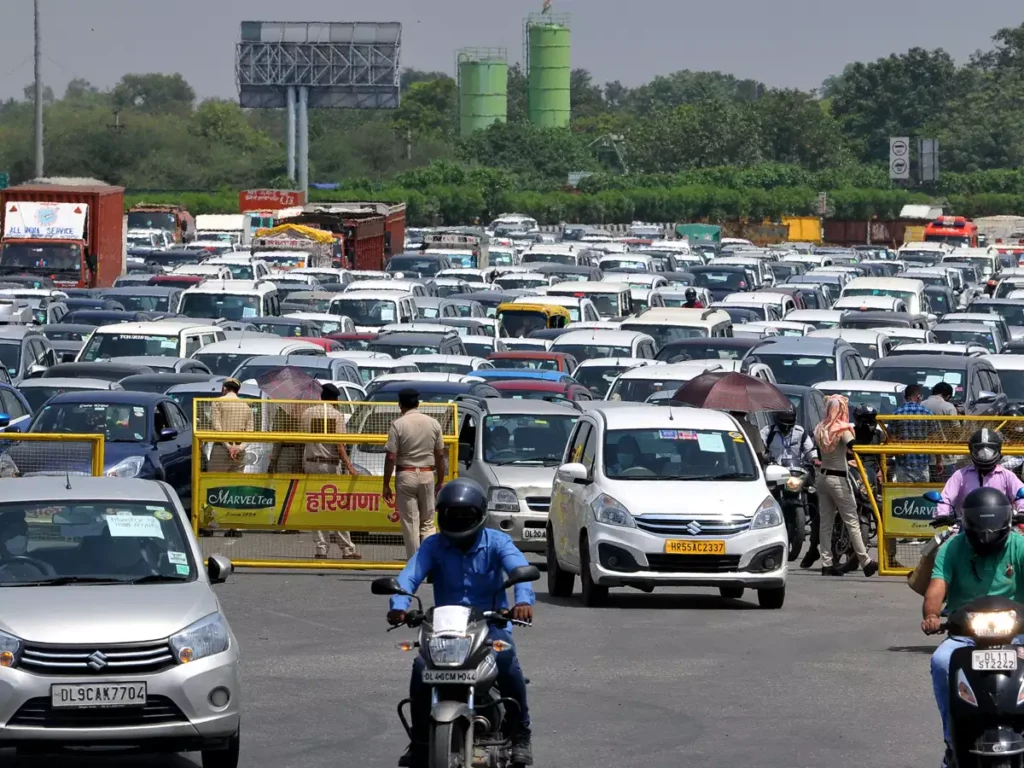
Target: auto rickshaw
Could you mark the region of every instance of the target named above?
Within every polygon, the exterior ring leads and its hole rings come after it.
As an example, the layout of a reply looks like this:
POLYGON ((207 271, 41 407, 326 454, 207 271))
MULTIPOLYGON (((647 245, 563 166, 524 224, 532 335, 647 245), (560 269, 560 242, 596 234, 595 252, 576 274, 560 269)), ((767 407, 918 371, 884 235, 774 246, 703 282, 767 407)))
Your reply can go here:
POLYGON ((568 310, 563 306, 540 304, 523 304, 506 302, 499 305, 497 309, 497 317, 502 323, 509 337, 518 338, 528 337, 533 331, 544 329, 564 328, 572 321, 568 310))

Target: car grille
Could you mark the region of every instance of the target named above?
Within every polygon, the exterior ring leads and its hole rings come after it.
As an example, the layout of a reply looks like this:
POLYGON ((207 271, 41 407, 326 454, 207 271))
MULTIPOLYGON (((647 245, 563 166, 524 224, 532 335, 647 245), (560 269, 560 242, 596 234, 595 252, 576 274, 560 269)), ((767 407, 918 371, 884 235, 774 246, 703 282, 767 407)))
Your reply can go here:
POLYGON ((550 508, 550 497, 526 497, 526 503, 530 511, 548 513, 550 508))
POLYGON ((646 515, 634 518, 636 524, 639 529, 652 533, 679 536, 731 536, 747 531, 751 524, 750 520, 739 518, 731 520, 715 519, 700 519, 688 517, 660 516, 646 515))
POLYGON ((25 645, 19 665, 27 671, 44 675, 90 674, 149 674, 174 666, 175 660, 168 642, 113 646, 69 646, 25 645))
POLYGON ((657 572, 720 573, 737 572, 740 559, 740 555, 723 555, 719 556, 695 555, 647 554, 648 565, 647 570, 657 572))
POLYGON ((169 698, 161 696, 149 696, 145 705, 138 707, 53 708, 49 698, 41 697, 28 700, 8 722, 8 726, 22 726, 40 728, 102 728, 153 725, 180 722, 187 722, 187 718, 169 698))

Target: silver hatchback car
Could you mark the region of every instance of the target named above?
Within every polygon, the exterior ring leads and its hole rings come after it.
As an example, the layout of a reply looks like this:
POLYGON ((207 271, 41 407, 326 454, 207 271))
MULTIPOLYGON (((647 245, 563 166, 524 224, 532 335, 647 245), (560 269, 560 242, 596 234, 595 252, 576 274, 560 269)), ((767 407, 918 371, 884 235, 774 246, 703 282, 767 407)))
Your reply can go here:
POLYGON ((203 768, 236 768, 239 755, 240 688, 238 672, 239 647, 210 584, 224 581, 231 571, 231 561, 214 555, 207 566, 175 492, 165 482, 73 476, 51 477, 0 479, 0 681, 0 747, 54 752, 65 747, 132 747, 161 752, 201 751, 203 768))

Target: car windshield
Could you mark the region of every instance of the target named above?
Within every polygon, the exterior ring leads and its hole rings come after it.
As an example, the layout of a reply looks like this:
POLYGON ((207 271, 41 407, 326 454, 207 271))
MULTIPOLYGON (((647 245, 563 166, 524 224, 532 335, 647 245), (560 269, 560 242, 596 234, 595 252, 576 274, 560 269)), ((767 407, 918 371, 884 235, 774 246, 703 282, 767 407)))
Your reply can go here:
POLYGON ((563 450, 577 417, 570 415, 543 415, 508 414, 488 416, 484 421, 483 448, 486 463, 497 465, 531 465, 556 466, 561 462, 563 450))
POLYGON ((745 307, 741 307, 726 305, 721 305, 717 307, 728 314, 734 325, 741 325, 750 322, 763 322, 767 320, 767 312, 765 308, 745 307))
POLYGON ((943 264, 969 264, 975 267, 978 273, 984 276, 990 275, 993 271, 991 258, 985 257, 952 256, 943 259, 943 264))
POLYGON ((709 329, 701 327, 693 327, 665 324, 667 325, 631 324, 626 323, 621 326, 622 330, 629 330, 643 333, 652 336, 660 348, 672 342, 688 339, 709 337, 709 329))
MULTIPOLYGON (((643 378, 619 379, 612 386, 608 394, 608 399, 614 401, 637 402, 644 402, 653 395, 663 392, 669 392, 674 393, 690 379, 684 377, 678 378, 667 377, 655 379, 653 373, 650 378, 643 378)), ((646 370, 652 371, 658 367, 653 366, 646 370)))
POLYGON ((138 356, 143 357, 179 357, 179 337, 173 336, 142 334, 95 333, 83 349, 81 360, 88 362, 116 357, 138 356))
POLYGON ((339 344, 342 350, 367 350, 371 342, 369 339, 334 339, 335 343, 339 344))
POLYGON ((492 248, 489 252, 488 257, 488 262, 490 266, 513 266, 515 261, 514 253, 510 251, 497 251, 492 248))
POLYGON ((256 323, 255 326, 258 331, 275 335, 286 338, 301 337, 304 335, 305 328, 302 324, 276 323, 264 322, 266 323, 256 323))
POLYGON ((376 342, 371 342, 367 351, 385 353, 394 358, 402 357, 410 355, 425 355, 440 354, 437 345, 419 344, 414 342, 410 342, 402 344, 391 344, 376 342))
POLYGON ((942 253, 932 250, 914 251, 904 250, 899 252, 899 259, 907 263, 917 266, 931 266, 937 264, 942 253))
MULTIPOLYGON (((737 360, 742 358, 750 347, 718 347, 713 340, 706 344, 701 343, 689 344, 674 350, 663 349, 659 352, 658 359, 667 361, 685 355, 694 360, 737 360)), ((756 342, 751 342, 751 347, 756 342)))
MULTIPOLYGON (((420 391, 419 400, 422 403, 445 403, 454 402, 456 397, 465 393, 461 388, 458 392, 448 392, 440 391, 428 392, 420 391)), ((367 398, 369 402, 397 403, 398 395, 397 391, 379 391, 374 393, 367 398)), ((383 450, 373 450, 379 447, 366 445, 361 449, 370 452, 383 452, 383 450)), ((416 386, 415 381, 411 381, 409 386, 416 386)), ((378 448, 382 449, 383 445, 378 448)))
POLYGON ((107 442, 141 442, 148 439, 150 432, 146 406, 118 403, 58 403, 44 406, 33 419, 29 431, 36 433, 75 434, 104 434, 107 442))
POLYGON ((646 261, 631 259, 602 259, 599 264, 599 268, 604 272, 649 272, 648 266, 646 261))
POLYGON ((227 264, 222 264, 217 266, 226 266, 231 272, 232 279, 241 280, 253 280, 255 275, 254 269, 251 264, 244 264, 231 263, 227 264))
POLYGON ((695 281, 697 286, 721 290, 739 291, 747 289, 748 285, 745 271, 739 270, 718 270, 708 269, 706 270, 695 271, 695 281))
POLYGON ((559 344, 552 351, 570 355, 580 362, 591 359, 598 358, 632 357, 632 350, 627 346, 612 346, 596 344, 559 344))
POLYGON ((169 295, 128 295, 118 294, 104 297, 121 303, 127 311, 169 311, 169 295))
POLYGON ((355 324, 361 326, 382 326, 389 323, 395 322, 397 307, 396 301, 384 299, 337 298, 331 301, 329 308, 329 314, 346 316, 352 319, 355 324))
POLYGON ((862 358, 874 359, 878 359, 878 348, 876 344, 872 343, 849 342, 862 358))
POLYGON ((391 258, 388 265, 388 272, 409 272, 418 274, 422 277, 434 276, 441 268, 439 260, 435 258, 427 258, 419 256, 396 255, 391 258))
POLYGON ((58 326, 57 329, 49 330, 44 331, 46 336, 50 341, 83 341, 92 331, 64 330, 58 326))
POLYGON ((315 378, 327 379, 332 377, 329 369, 318 366, 305 366, 291 358, 286 365, 282 363, 266 364, 254 364, 244 363, 237 368, 231 375, 240 381, 254 379, 258 380, 265 375, 278 371, 285 367, 302 371, 315 378))
POLYGON ((504 290, 510 290, 531 289, 548 285, 549 281, 544 278, 526 278, 502 277, 495 280, 495 284, 504 290))
POLYGON ((433 306, 417 306, 417 313, 420 318, 431 319, 438 318, 440 315, 440 311, 439 307, 433 306))
POLYGON ((913 298, 916 294, 912 292, 888 289, 872 288, 846 288, 842 294, 842 298, 858 296, 882 296, 900 299, 909 305, 913 298))
POLYGON ((567 265, 576 265, 576 257, 572 254, 544 253, 525 253, 522 258, 521 264, 542 263, 547 263, 567 265))
POLYGON ((953 371, 936 367, 916 367, 886 366, 878 369, 874 367, 868 370, 866 378, 870 380, 895 381, 907 384, 916 383, 927 391, 940 382, 948 383, 954 389, 953 402, 963 402, 964 394, 964 371, 953 371))
MULTIPOLYGON (((493 342, 489 339, 482 341, 476 341, 477 338, 487 338, 483 337, 466 336, 461 339, 467 355, 486 358, 495 350, 493 342)), ((418 353, 419 354, 431 354, 436 353, 436 349, 418 353)))
POLYGON ((178 313, 191 317, 202 318, 220 318, 232 321, 236 321, 257 317, 260 313, 261 298, 257 295, 214 293, 194 293, 186 291, 182 297, 178 313))
POLYGON ((839 394, 847 397, 849 408, 851 412, 858 406, 867 405, 874 407, 879 414, 892 414, 903 402, 895 392, 886 392, 866 391, 854 389, 829 389, 822 393, 826 395, 839 394))
POLYGON ((610 430, 605 434, 604 449, 604 473, 610 479, 626 480, 733 481, 756 481, 759 476, 752 452, 739 433, 714 430, 673 429, 644 429, 610 430))
POLYGON ((533 331, 542 330, 548 327, 548 317, 545 313, 532 310, 522 310, 504 309, 499 314, 500 320, 509 336, 515 338, 524 338, 529 336, 533 331))
POLYGON ((228 376, 244 362, 248 359, 252 358, 254 354, 226 354, 204 353, 200 353, 195 354, 195 359, 200 361, 205 364, 214 375, 223 376, 228 376))
POLYGON ((17 376, 19 369, 21 353, 21 343, 2 343, 0 346, 0 363, 7 371, 11 377, 17 376))
POLYGON ((985 312, 1001 316, 1009 326, 1024 326, 1024 302, 1012 304, 1000 304, 980 302, 975 302, 970 305, 969 311, 974 312, 985 312))
POLYGON ((441 361, 435 362, 426 362, 420 361, 415 364, 420 372, 446 373, 451 373, 463 375, 471 373, 473 369, 471 365, 464 363, 445 362, 441 361))
POLYGON ((48 400, 56 395, 68 392, 75 392, 87 390, 92 390, 92 388, 87 388, 68 386, 37 386, 20 389, 21 393, 28 402, 33 413, 39 411, 48 400))
POLYGON ((534 370, 559 371, 559 363, 557 359, 516 358, 505 358, 503 357, 491 360, 495 367, 500 369, 523 370, 534 370))
POLYGON ((122 498, 87 502, 39 501, 0 504, 0 526, 26 540, 23 556, 7 562, 0 558, 0 586, 7 588, 53 585, 81 582, 108 583, 131 583, 139 580, 177 582, 193 581, 197 578, 198 566, 177 510, 165 502, 137 501, 122 498))
POLYGON ((53 272, 80 272, 82 259, 80 246, 72 244, 50 243, 43 244, 6 243, 0 251, 0 266, 9 270, 16 269, 34 272, 38 270, 48 275, 53 272))
POLYGON ((768 354, 759 349, 756 353, 759 361, 769 366, 774 373, 777 383, 791 385, 810 386, 820 381, 838 378, 836 372, 835 358, 815 356, 800 357, 795 355, 768 354))
POLYGON ((595 398, 603 399, 615 380, 620 375, 628 368, 616 365, 596 366, 579 367, 575 372, 573 378, 580 384, 588 388, 595 398))
POLYGON ((993 332, 989 331, 979 330, 951 330, 943 329, 940 325, 933 329, 933 332, 940 343, 957 344, 978 344, 984 346, 991 352, 996 352, 993 332))

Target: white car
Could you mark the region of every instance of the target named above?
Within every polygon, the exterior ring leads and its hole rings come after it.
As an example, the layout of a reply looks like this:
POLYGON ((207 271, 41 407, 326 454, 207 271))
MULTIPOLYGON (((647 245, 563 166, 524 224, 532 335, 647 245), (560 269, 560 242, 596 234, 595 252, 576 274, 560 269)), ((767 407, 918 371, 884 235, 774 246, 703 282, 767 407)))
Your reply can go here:
POLYGON ((581 578, 584 605, 597 607, 605 602, 610 587, 633 586, 648 591, 658 586, 718 587, 722 597, 739 599, 748 587, 756 590, 761 608, 780 609, 785 599, 788 542, 782 512, 769 491, 769 484, 786 481, 790 473, 781 467, 770 466, 763 471, 738 422, 721 411, 640 406, 595 407, 581 413, 554 478, 546 541, 548 590, 553 597, 570 597, 578 573, 581 578))

